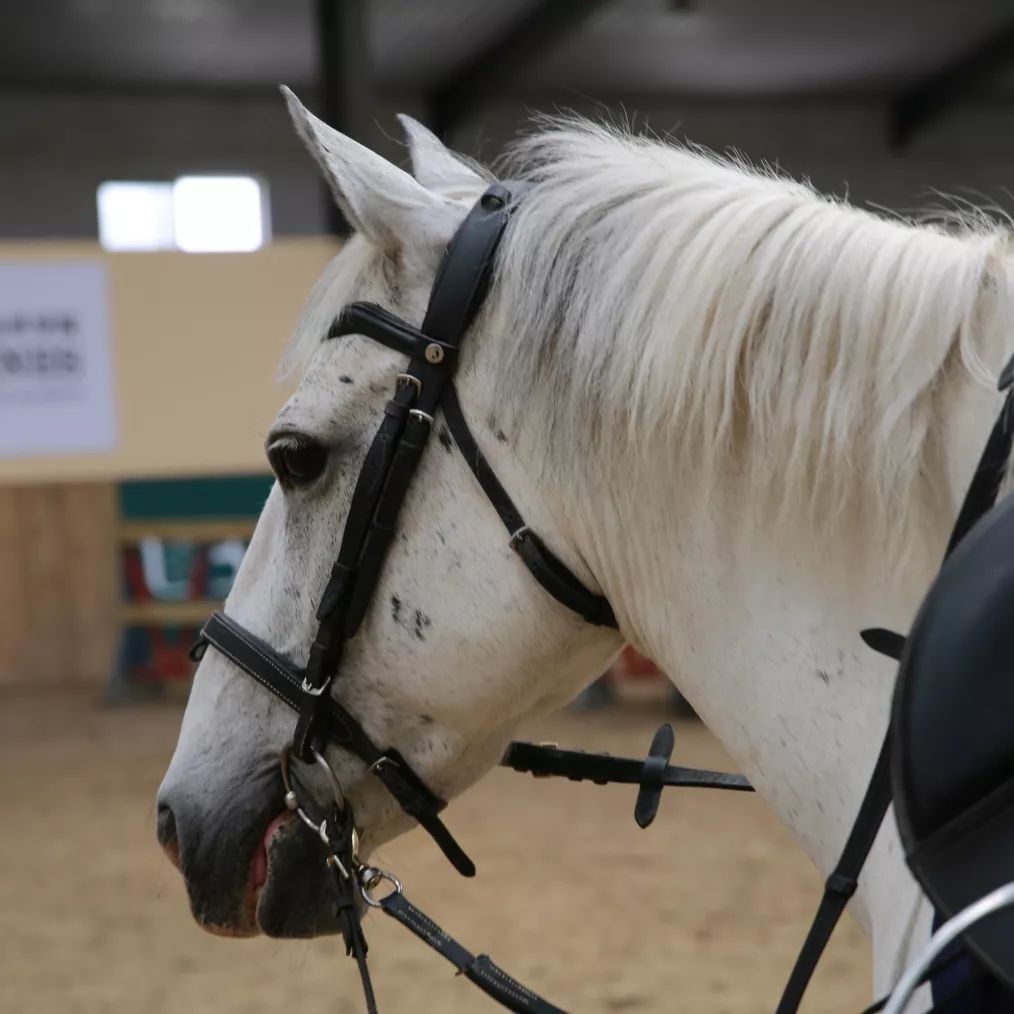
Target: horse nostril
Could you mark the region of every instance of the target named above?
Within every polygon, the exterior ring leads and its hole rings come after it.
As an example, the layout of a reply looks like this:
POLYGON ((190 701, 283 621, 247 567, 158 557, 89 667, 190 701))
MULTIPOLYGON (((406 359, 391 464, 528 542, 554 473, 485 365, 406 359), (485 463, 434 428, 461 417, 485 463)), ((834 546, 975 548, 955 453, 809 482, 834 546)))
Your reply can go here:
POLYGON ((178 855, 178 837, 175 817, 171 808, 165 804, 159 804, 157 810, 156 836, 163 849, 173 858, 178 855))

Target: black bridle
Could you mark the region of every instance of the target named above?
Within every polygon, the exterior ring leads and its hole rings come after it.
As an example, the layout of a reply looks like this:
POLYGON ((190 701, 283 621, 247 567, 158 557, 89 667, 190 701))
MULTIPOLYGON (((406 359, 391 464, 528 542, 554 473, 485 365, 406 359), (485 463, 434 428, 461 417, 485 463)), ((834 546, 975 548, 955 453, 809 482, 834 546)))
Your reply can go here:
MULTIPOLYGON (((588 589, 530 527, 481 452, 466 421, 453 382, 462 343, 488 291, 495 251, 526 184, 493 183, 470 211, 447 248, 434 283, 423 323, 418 328, 373 303, 357 302, 347 305, 327 333, 326 339, 353 334, 369 337, 409 357, 357 478, 339 550, 316 611, 318 628, 303 669, 224 613, 211 615, 191 653, 197 661, 210 644, 298 713, 291 747, 282 758, 287 805, 316 830, 328 850, 328 870, 348 952, 357 957, 369 1011, 375 1010, 356 895, 393 916, 455 964, 465 975, 509 1009, 547 1014, 559 1011, 494 966, 488 957, 471 955, 405 899, 395 877, 359 863, 353 814, 322 752, 328 744, 341 747, 359 758, 398 802, 430 835, 461 875, 474 876, 476 867, 439 818, 446 803, 429 788, 394 747, 380 747, 331 692, 340 675, 344 646, 357 632, 374 595, 404 501, 439 412, 475 478, 504 523, 512 547, 534 578, 550 595, 591 624, 616 629, 617 623, 608 599, 588 589), (331 776, 335 804, 321 820, 309 816, 300 802, 288 755, 323 766, 331 776), (385 878, 397 888, 378 902, 371 893, 385 878)), ((635 817, 643 828, 654 819, 662 787, 680 785, 751 790, 741 776, 670 766, 673 738, 671 727, 662 726, 645 761, 580 753, 527 743, 513 743, 502 763, 532 774, 639 784, 635 817)))
POLYGON ((462 342, 488 290, 494 255, 524 185, 496 183, 489 187, 469 213, 449 245, 437 274, 422 327, 417 328, 372 303, 356 302, 346 306, 327 334, 327 339, 354 334, 369 337, 409 357, 365 459, 354 490, 337 557, 315 613, 319 626, 303 670, 230 618, 216 612, 203 627, 197 650, 212 645, 298 712, 292 747, 297 758, 308 763, 328 744, 338 745, 361 759, 411 817, 427 830, 460 874, 473 877, 476 868, 438 817, 446 803, 431 791, 394 747, 379 748, 358 722, 330 692, 340 677, 343 648, 358 630, 375 591, 400 512, 439 411, 464 458, 508 530, 510 544, 538 582, 558 600, 592 624, 617 627, 609 601, 588 589, 530 528, 482 454, 464 418, 453 381, 462 342))
MULTIPOLYGON (((286 805, 314 829, 326 846, 328 872, 347 950, 358 962, 369 1012, 377 1008, 366 966, 366 944, 360 924, 360 899, 392 916, 454 964, 459 971, 508 1009, 536 1014, 563 1014, 505 973, 485 955, 474 956, 404 898, 400 883, 390 873, 359 863, 353 813, 323 753, 327 745, 338 745, 363 761, 405 811, 428 832, 460 874, 473 877, 476 868, 438 816, 445 806, 393 746, 379 747, 331 691, 340 676, 344 645, 356 634, 374 595, 399 514, 438 413, 509 534, 509 543, 536 580, 552 596, 594 626, 618 627, 608 599, 589 589, 529 527, 480 450, 465 419, 453 381, 461 345, 488 291, 497 246, 527 185, 507 182, 492 184, 473 207, 449 245, 434 282, 424 320, 417 328, 373 303, 348 304, 326 334, 328 339, 351 334, 367 336, 408 357, 356 482, 338 554, 316 612, 318 627, 305 668, 299 667, 228 616, 215 612, 204 626, 192 654, 198 660, 210 644, 298 713, 292 742, 282 761, 286 805), (302 807, 289 756, 324 767, 331 780, 334 802, 325 816, 312 816, 302 807), (377 900, 372 893, 386 879, 395 889, 377 900)), ((611 757, 522 742, 511 743, 501 764, 533 775, 639 785, 634 817, 642 828, 652 823, 663 787, 688 786, 751 791, 751 786, 739 775, 669 765, 675 734, 666 724, 656 733, 646 760, 611 757)), ((886 741, 868 790, 838 866, 827 880, 824 897, 778 1008, 778 1014, 795 1013, 814 968, 849 897, 891 799, 886 741)), ((963 503, 948 552, 993 503, 1011 450, 1010 395, 963 503)), ((866 631, 863 635, 874 649, 896 657, 904 638, 886 631, 866 631)), ((1009 387, 1011 368, 1006 368, 1000 385, 1009 387)))

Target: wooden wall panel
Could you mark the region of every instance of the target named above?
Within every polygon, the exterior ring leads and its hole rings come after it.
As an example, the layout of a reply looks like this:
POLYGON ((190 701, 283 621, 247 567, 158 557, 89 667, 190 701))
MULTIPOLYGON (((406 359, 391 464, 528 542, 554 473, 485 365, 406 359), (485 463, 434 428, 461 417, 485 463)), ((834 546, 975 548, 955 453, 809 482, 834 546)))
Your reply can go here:
POLYGON ((0 683, 60 683, 86 680, 100 682, 107 678, 115 649, 118 569, 116 550, 117 509, 114 485, 103 483, 0 488, 0 683))

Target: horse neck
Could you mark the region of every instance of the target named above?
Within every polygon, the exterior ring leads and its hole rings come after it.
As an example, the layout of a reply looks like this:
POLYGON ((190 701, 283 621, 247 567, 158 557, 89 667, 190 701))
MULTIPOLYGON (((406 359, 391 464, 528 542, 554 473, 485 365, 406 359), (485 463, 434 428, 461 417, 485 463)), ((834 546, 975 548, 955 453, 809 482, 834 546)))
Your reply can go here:
MULTIPOLYGON (((906 630, 940 560, 948 522, 940 517, 908 541, 914 548, 901 569, 882 546, 871 546, 861 523, 842 516, 827 532, 773 534, 753 517, 754 503, 744 489, 719 485, 707 504, 695 499, 692 483, 671 474, 668 449, 647 443, 629 475, 598 482, 594 493, 580 481, 569 492, 577 544, 606 589, 631 640, 667 672, 825 876, 835 864, 865 790, 887 722, 896 666, 865 647, 858 634, 873 624, 906 630)), ((956 413, 947 451, 956 500, 973 468, 991 423, 996 399, 983 392, 956 413)), ((858 916, 868 929, 888 917, 883 892, 912 888, 890 820, 877 848, 888 860, 873 859, 883 874, 867 878, 857 897, 858 916)), ((914 517, 931 518, 929 510, 913 512, 914 517)))

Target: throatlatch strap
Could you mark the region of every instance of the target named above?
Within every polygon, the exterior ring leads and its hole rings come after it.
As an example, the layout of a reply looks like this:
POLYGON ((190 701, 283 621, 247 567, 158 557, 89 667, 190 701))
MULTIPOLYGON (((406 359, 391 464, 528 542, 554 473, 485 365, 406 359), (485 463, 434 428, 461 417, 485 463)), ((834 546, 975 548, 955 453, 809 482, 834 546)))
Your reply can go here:
POLYGON ((451 937, 437 924, 417 908, 402 893, 393 893, 379 902, 383 911, 408 929, 452 964, 480 989, 507 1009, 522 1014, 566 1014, 566 1012, 540 997, 502 970, 486 955, 476 956, 451 937))
POLYGON ((500 482, 479 448, 464 417, 454 384, 448 382, 441 400, 441 407, 450 432, 465 460, 511 537, 511 544, 538 583, 552 596, 593 625, 617 628, 617 622, 611 606, 606 598, 589 590, 525 523, 524 518, 500 482))

